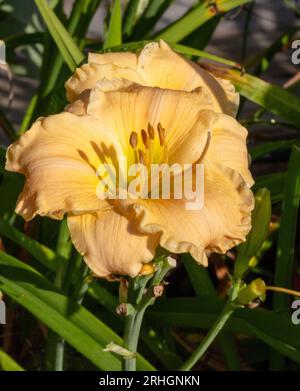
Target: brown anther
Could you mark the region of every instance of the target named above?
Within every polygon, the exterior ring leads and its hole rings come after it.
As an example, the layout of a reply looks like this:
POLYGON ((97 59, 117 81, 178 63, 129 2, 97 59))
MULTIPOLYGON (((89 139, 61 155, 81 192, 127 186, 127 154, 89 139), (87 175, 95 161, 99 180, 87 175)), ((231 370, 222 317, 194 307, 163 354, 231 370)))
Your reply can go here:
POLYGON ((134 150, 137 146, 138 142, 138 134, 136 132, 132 131, 130 135, 129 140, 130 145, 134 150))
POLYGON ((163 146, 165 143, 165 130, 162 126, 161 123, 158 123, 157 128, 159 136, 160 146, 163 146))
POLYGON ((155 285, 153 288, 153 296, 156 298, 162 296, 164 291, 164 287, 161 283, 161 285, 155 285))
POLYGON ((139 149, 138 152, 138 156, 139 162, 140 164, 144 164, 145 166, 146 161, 146 157, 144 151, 143 151, 139 149))
POLYGON ((155 131, 153 127, 149 122, 148 125, 148 130, 147 128, 149 137, 151 140, 154 140, 155 136, 155 131))
POLYGON ((144 145, 146 149, 149 149, 150 145, 150 141, 146 132, 143 128, 141 131, 142 140, 144 145))

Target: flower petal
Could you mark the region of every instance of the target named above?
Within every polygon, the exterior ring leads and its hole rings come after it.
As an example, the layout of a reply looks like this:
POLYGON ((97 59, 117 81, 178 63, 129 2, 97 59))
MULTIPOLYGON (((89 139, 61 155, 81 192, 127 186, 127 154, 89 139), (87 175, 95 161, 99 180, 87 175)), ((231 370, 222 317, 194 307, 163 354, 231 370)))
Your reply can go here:
POLYGON ((118 144, 111 133, 107 133, 101 122, 88 116, 79 117, 66 112, 37 121, 17 142, 8 147, 6 169, 24 174, 26 178, 25 186, 19 198, 16 211, 27 220, 31 219, 37 214, 50 216, 56 218, 62 218, 63 214, 68 211, 79 213, 98 210, 104 205, 96 196, 96 189, 99 179, 96 174, 97 167, 102 162, 114 162, 115 156, 122 153, 118 144))
POLYGON ((246 139, 248 133, 247 129, 242 126, 233 118, 224 114, 216 114, 212 127, 211 139, 209 147, 205 157, 205 160, 225 166, 229 167, 239 172, 247 183, 252 186, 254 182, 248 167, 248 155, 246 143, 246 139))
POLYGON ((93 272, 102 277, 106 277, 112 274, 128 275, 133 277, 138 274, 143 264, 149 262, 153 259, 158 241, 157 235, 148 235, 138 232, 133 222, 129 220, 117 212, 112 209, 110 211, 85 214, 78 216, 68 216, 68 224, 72 240, 76 248, 83 256, 87 264, 93 272))
POLYGON ((239 173, 227 167, 206 163, 204 178, 204 207, 199 210, 186 210, 186 199, 154 200, 148 199, 133 203, 127 201, 123 203, 124 211, 135 214, 136 218, 140 221, 139 228, 143 233, 161 233, 160 245, 172 252, 176 253, 189 252, 197 262, 206 265, 207 261, 205 251, 211 251, 223 253, 244 240, 251 227, 251 214, 254 204, 253 194, 239 173))
MULTIPOLYGON (((104 91, 100 84, 92 90, 87 110, 88 114, 95 116, 101 119, 109 129, 114 130, 127 156, 134 156, 134 152, 129 144, 129 138, 132 131, 139 133, 142 129, 146 129, 149 122, 155 129, 160 122, 166 131, 166 144, 168 149, 169 163, 193 163, 200 157, 207 139, 207 133, 210 127, 214 114, 210 109, 212 109, 210 98, 204 90, 200 88, 191 92, 179 91, 148 87, 144 87, 134 83, 122 89, 104 91)), ((158 136, 156 134, 153 151, 152 162, 159 162, 164 152, 162 148, 158 148, 159 144, 158 136)), ((140 136, 137 148, 144 148, 140 136)))
POLYGON ((137 63, 137 57, 135 53, 129 52, 113 52, 109 53, 106 53, 102 54, 98 53, 89 53, 88 58, 88 62, 89 64, 93 63, 102 65, 107 64, 113 64, 120 67, 136 69, 137 63))
POLYGON ((92 62, 94 63, 85 64, 78 68, 65 84, 67 98, 69 102, 75 101, 82 92, 92 88, 96 85, 99 80, 106 79, 110 79, 114 78, 127 79, 139 83, 143 83, 142 79, 134 69, 123 67, 118 66, 113 64, 100 64, 92 62))
POLYGON ((162 39, 160 42, 153 42, 146 45, 138 57, 137 71, 145 82, 145 85, 154 86, 165 88, 190 91, 199 87, 205 87, 209 91, 213 103, 214 111, 219 112, 223 112, 235 117, 239 103, 239 94, 235 92, 234 86, 229 82, 222 79, 218 79, 196 64, 185 59, 170 48, 162 39))

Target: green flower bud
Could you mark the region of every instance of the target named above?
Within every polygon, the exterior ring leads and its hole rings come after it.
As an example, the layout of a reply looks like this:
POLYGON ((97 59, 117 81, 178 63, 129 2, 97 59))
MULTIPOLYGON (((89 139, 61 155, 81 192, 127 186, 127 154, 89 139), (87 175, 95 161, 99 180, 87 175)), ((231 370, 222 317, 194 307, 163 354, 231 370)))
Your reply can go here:
POLYGON ((256 279, 240 291, 237 298, 237 303, 245 305, 251 303, 253 300, 258 299, 265 300, 266 288, 265 282, 261 279, 256 279))

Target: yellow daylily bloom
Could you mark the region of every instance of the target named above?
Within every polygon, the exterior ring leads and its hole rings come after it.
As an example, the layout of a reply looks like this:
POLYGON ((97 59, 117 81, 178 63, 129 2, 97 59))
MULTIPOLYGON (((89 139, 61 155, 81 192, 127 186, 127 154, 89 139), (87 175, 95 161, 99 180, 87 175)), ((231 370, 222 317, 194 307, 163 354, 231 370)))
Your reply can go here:
MULTIPOLYGON (((6 170, 22 173, 26 178, 25 185, 17 203, 16 211, 29 221, 37 214, 60 219, 66 214, 73 243, 91 269, 99 276, 106 277, 112 274, 137 275, 145 263, 151 262, 158 244, 174 253, 190 252, 198 263, 207 265, 207 253, 214 251, 223 253, 244 240, 251 227, 251 213, 254 201, 250 187, 253 182, 249 169, 246 143, 247 131, 232 117, 217 110, 210 91, 206 86, 194 88, 189 91, 146 86, 124 79, 124 74, 119 78, 105 78, 83 89, 74 90, 74 99, 65 112, 40 119, 16 142, 8 148, 6 170), (98 168, 101 164, 110 164, 118 169, 120 157, 126 157, 129 165, 138 161, 148 169, 152 163, 164 163, 195 164, 200 161, 204 166, 204 207, 198 210, 186 210, 185 199, 116 199, 98 199, 97 190, 101 177, 98 168)), ((109 54, 105 58, 96 56, 97 61, 117 67, 123 64, 133 66, 138 60, 133 53, 109 54)), ((157 50, 170 50, 161 43, 157 50)))
POLYGON ((147 86, 189 91, 199 87, 205 87, 210 95, 212 102, 214 111, 224 113, 232 116, 236 115, 239 102, 239 95, 230 81, 222 78, 217 78, 196 64, 183 58, 174 51, 162 40, 159 42, 151 42, 145 46, 139 55, 129 52, 120 52, 100 54, 94 53, 90 53, 88 59, 88 64, 83 65, 75 71, 74 75, 66 82, 67 97, 70 102, 74 102, 83 91, 93 88, 99 80, 117 78, 122 78, 147 86))

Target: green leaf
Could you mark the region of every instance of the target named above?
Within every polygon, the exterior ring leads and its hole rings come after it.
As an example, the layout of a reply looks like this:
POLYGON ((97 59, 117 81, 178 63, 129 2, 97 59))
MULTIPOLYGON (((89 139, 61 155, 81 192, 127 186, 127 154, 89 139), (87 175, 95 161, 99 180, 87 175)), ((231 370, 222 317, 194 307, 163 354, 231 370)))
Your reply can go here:
MULTIPOLYGON (((296 235, 297 221, 300 196, 300 148, 293 146, 289 162, 287 175, 285 181, 284 194, 277 249, 274 277, 274 285, 281 287, 291 288, 292 283, 292 276, 294 264, 294 250, 296 235)), ((290 297, 279 293, 274 293, 273 300, 273 307, 274 311, 280 312, 288 314, 290 309, 290 297)), ((271 351, 270 360, 270 368, 273 370, 280 370, 284 369, 284 357, 271 351)))
POLYGON ((202 2, 198 5, 194 7, 190 10, 182 17, 178 20, 171 24, 154 36, 155 39, 163 39, 169 42, 175 43, 179 42, 199 27, 219 13, 225 13, 232 9, 236 7, 247 3, 252 0, 219 0, 215 8, 211 2, 202 2))
MULTIPOLYGON (((70 299, 59 291, 55 286, 34 269, 3 252, 0 252, 0 284, 1 290, 25 308, 63 338, 77 350, 91 361, 97 367, 104 370, 121 370, 121 360, 110 353, 102 351, 105 346, 112 341, 118 344, 123 344, 122 339, 86 309, 70 299)), ((153 370, 153 366, 139 355, 137 361, 139 370, 153 370)))
POLYGON ((290 140, 282 140, 266 142, 251 148, 249 152, 251 156, 252 160, 255 160, 273 152, 281 151, 290 149, 294 144, 299 145, 300 145, 300 139, 292 139, 290 140))
POLYGON ((138 9, 140 1, 142 0, 130 0, 127 5, 124 15, 123 22, 123 34, 127 37, 131 35, 134 26, 137 20, 138 15, 137 14, 138 9))
POLYGON ((162 15, 166 10, 175 0, 150 0, 147 6, 142 15, 137 22, 130 39, 132 41, 143 38, 147 38, 152 29, 159 20, 162 15))
POLYGON ((272 203, 275 203, 281 201, 283 197, 283 189, 286 176, 286 172, 281 172, 277 173, 269 174, 257 177, 255 183, 253 187, 253 191, 256 192, 259 188, 266 187, 270 191, 272 203))
POLYGON ((298 129, 300 129, 299 117, 300 115, 300 98, 292 93, 278 86, 269 83, 263 80, 249 74, 242 74, 235 70, 222 68, 215 66, 207 66, 208 69, 216 75, 232 81, 235 86, 242 96, 259 105, 276 115, 281 117, 298 129))
POLYGON ((202 49, 206 47, 210 40, 222 17, 222 15, 218 14, 206 22, 198 28, 185 38, 182 42, 184 45, 199 49, 202 49))
POLYGON ((236 68, 241 69, 241 65, 231 60, 226 59, 204 51, 196 49, 183 45, 174 43, 170 43, 170 46, 176 51, 181 54, 183 54, 189 56, 195 56, 201 58, 203 58, 226 65, 236 68))
POLYGON ((108 31, 103 47, 105 49, 122 44, 122 18, 121 1, 119 0, 115 0, 112 8, 108 31))
MULTIPOLYGON (((170 43, 170 46, 177 52, 184 55, 189 56, 195 56, 199 58, 203 58, 207 59, 226 65, 236 68, 241 69, 241 65, 235 62, 228 59, 223 58, 207 52, 192 48, 179 44, 170 43)), ((116 46, 111 47, 105 51, 111 52, 122 51, 136 51, 144 47, 148 43, 152 41, 145 40, 143 41, 131 42, 116 46)))
POLYGON ((37 241, 24 234, 23 232, 11 226, 6 220, 0 219, 0 235, 5 237, 16 243, 30 253, 33 257, 39 261, 51 271, 57 271, 62 264, 66 265, 67 261, 65 258, 59 255, 49 248, 41 244, 37 241))
POLYGON ((60 21, 48 4, 45 0, 34 0, 54 40, 60 51, 60 52, 71 71, 74 71, 76 67, 83 61, 85 57, 74 41, 70 34, 60 21))
POLYGON ((16 203, 18 196, 22 189, 24 181, 24 179, 21 175, 5 171, 4 167, 0 167, 0 171, 4 176, 0 182, 0 194, 5 194, 5 197, 1 197, 0 210, 0 216, 2 216, 13 213, 15 208, 16 203))
POLYGON ((294 27, 294 26, 287 31, 286 31, 276 39, 272 45, 271 45, 261 53, 258 53, 245 64, 245 68, 248 69, 249 67, 256 66, 254 73, 255 75, 259 75, 260 73, 264 72, 269 68, 271 61, 276 54, 285 48, 288 47, 292 38, 299 29, 299 27, 294 27))
POLYGON ((43 33, 41 32, 35 32, 31 33, 25 32, 27 33, 22 33, 10 36, 5 39, 6 48, 7 52, 12 51, 19 47, 33 45, 37 43, 42 43, 43 39, 43 33))
MULTIPOLYGON (((274 284, 278 286, 287 287, 291 287, 291 281, 294 262, 294 249, 296 236, 297 220, 300 197, 300 148, 296 146, 293 146, 289 162, 287 175, 285 181, 284 194, 280 224, 277 252, 275 273, 274 276, 274 284)), ((276 293, 274 296, 274 309, 278 311, 289 311, 289 298, 288 296, 276 293)))
POLYGON ((0 370, 5 371, 24 371, 24 369, 11 357, 4 351, 0 348, 0 370))
MULTIPOLYGON (((266 344, 271 345, 278 351, 284 349, 284 345, 290 345, 294 353, 289 348, 285 354, 296 362, 300 362, 300 329, 287 318, 263 309, 237 309, 224 327, 225 330, 238 334, 253 336, 263 340, 266 344), (253 328, 258 330, 260 334, 255 333, 253 328), (268 339, 263 337, 268 334, 268 339)), ((172 325, 172 327, 197 328, 209 329, 213 324, 224 305, 223 301, 214 297, 206 296, 205 300, 196 298, 183 298, 165 299, 158 302, 147 312, 146 317, 154 326, 165 327, 172 325)))
POLYGON ((243 243, 237 247, 238 251, 238 255, 234 267, 234 275, 238 278, 242 278, 248 267, 249 262, 252 257, 256 255, 261 248, 265 240, 269 230, 269 225, 271 217, 271 203, 270 192, 265 188, 260 188, 255 194, 255 207, 252 213, 252 227, 250 233, 248 234, 246 242, 243 243))

